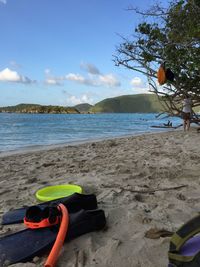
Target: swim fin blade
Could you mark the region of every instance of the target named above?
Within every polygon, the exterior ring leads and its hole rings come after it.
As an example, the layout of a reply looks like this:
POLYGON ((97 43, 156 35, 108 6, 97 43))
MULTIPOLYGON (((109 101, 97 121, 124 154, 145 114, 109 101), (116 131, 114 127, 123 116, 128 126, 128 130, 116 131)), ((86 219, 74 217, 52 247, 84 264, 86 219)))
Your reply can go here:
MULTIPOLYGON (((77 193, 74 193, 74 194, 67 197, 61 198, 55 200, 42 203, 37 205, 41 207, 42 208, 44 208, 51 205, 57 205, 60 203, 64 204, 67 208, 69 213, 73 213, 78 211, 82 209, 89 210, 97 209, 97 200, 95 195, 91 194, 85 195, 77 193)), ((29 207, 24 207, 19 209, 13 210, 7 212, 3 215, 1 224, 4 225, 18 223, 22 223, 25 216, 26 210, 29 207)))
MULTIPOLYGON (((20 262, 25 262, 32 259, 33 257, 38 256, 47 251, 51 248, 55 241, 58 231, 58 226, 52 226, 54 227, 36 229, 34 230, 30 229, 26 229, 0 238, 0 266, 4 266, 4 264, 12 264, 20 262)), ((106 224, 106 220, 105 215, 103 210, 81 210, 76 213, 70 214, 70 219, 69 228, 67 234, 66 241, 68 241, 86 233, 93 231, 100 230, 104 228, 106 224)))

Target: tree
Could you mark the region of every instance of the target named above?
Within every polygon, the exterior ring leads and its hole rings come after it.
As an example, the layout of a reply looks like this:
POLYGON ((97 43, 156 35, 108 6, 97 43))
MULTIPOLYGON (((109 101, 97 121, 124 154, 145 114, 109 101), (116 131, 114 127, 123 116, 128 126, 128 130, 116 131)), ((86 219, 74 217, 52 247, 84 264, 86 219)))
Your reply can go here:
MULTIPOLYGON (((168 7, 164 8, 159 5, 155 5, 145 12, 138 11, 136 8, 131 7, 128 9, 138 13, 143 17, 143 21, 137 26, 131 39, 123 38, 123 42, 118 46, 114 59, 116 66, 123 66, 129 69, 137 71, 147 76, 150 87, 150 91, 154 92, 158 96, 162 102, 164 111, 171 115, 180 116, 181 112, 181 107, 182 97, 186 94, 190 94, 193 101, 193 107, 200 106, 200 0, 175 0, 170 3, 168 7), (159 65, 165 62, 165 67, 170 69, 175 75, 174 81, 168 81, 160 87, 157 82, 157 72, 159 65)), ((197 115, 194 112, 194 117, 197 115)))

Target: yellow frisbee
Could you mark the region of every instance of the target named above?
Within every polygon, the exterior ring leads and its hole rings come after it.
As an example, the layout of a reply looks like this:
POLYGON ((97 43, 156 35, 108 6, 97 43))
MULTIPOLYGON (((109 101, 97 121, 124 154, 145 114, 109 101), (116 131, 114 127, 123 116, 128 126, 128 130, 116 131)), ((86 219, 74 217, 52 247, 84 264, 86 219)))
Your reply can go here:
POLYGON ((60 198, 68 196, 73 194, 74 193, 82 193, 82 189, 80 186, 72 184, 66 184, 62 185, 57 185, 45 187, 41 189, 36 192, 36 198, 41 201, 49 201, 60 198))

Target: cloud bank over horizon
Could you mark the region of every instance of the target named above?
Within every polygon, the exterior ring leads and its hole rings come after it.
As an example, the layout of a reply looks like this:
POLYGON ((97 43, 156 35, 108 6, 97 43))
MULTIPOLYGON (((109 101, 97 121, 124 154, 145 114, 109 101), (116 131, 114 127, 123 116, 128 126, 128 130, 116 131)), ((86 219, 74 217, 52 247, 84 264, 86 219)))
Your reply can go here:
POLYGON ((93 104, 91 105, 95 104, 94 100, 93 98, 94 94, 90 92, 86 92, 82 94, 79 96, 77 96, 73 95, 65 90, 62 91, 65 96, 64 100, 61 100, 60 102, 65 105, 72 105, 72 106, 80 104, 86 103, 93 104))
POLYGON ((86 76, 84 76, 78 73, 69 73, 63 76, 57 76, 51 75, 51 73, 50 69, 46 69, 45 72, 46 77, 45 82, 45 84, 52 85, 63 85, 63 82, 68 80, 83 85, 96 87, 105 86, 111 88, 116 87, 120 87, 121 83, 117 77, 113 74, 112 73, 108 74, 102 74, 98 68, 93 64, 89 63, 81 63, 80 66, 81 69, 87 72, 86 76))
MULTIPOLYGON (((73 106, 79 104, 86 103, 93 104, 110 97, 114 97, 122 95, 132 94, 150 93, 148 84, 144 82, 141 78, 137 77, 130 79, 127 77, 121 77, 119 74, 120 80, 113 73, 105 74, 97 68, 94 64, 88 63, 81 63, 80 66, 81 70, 85 71, 85 74, 73 73, 72 72, 64 75, 53 75, 50 68, 46 68, 44 71, 45 78, 37 81, 31 79, 21 74, 17 71, 9 68, 4 68, 0 73, 0 82, 4 82, 29 85, 34 83, 37 84, 38 91, 44 94, 41 85, 50 86, 45 88, 48 88, 49 92, 56 89, 59 95, 63 94, 65 98, 60 97, 58 102, 63 105, 73 106), (81 85, 92 87, 91 88, 90 92, 86 91, 82 88, 83 92, 79 92, 73 89, 71 91, 70 87, 73 85, 67 84, 67 81, 81 85), (122 88, 121 84, 121 80, 126 80, 129 84, 128 88, 127 86, 122 88), (102 90, 95 91, 95 87, 100 87, 102 90), (111 90, 106 90, 106 88, 113 89, 111 90), (59 89, 59 87, 60 87, 65 89, 59 89), (68 89, 65 87, 68 86, 68 89)), ((21 65, 16 63, 17 62, 13 61, 9 63, 16 69, 21 69, 21 65)))

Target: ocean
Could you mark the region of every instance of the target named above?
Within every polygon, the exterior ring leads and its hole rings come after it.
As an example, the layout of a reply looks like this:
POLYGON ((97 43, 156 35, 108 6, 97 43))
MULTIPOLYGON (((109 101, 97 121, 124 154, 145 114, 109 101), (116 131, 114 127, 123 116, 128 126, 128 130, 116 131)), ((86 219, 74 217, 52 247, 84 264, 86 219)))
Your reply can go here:
MULTIPOLYGON (((145 133, 165 131, 170 129, 152 128, 151 125, 162 125, 168 121, 168 118, 162 119, 156 118, 156 114, 123 113, 101 114, 26 114, 4 113, 0 113, 0 152, 25 149, 40 146, 64 144, 69 144, 93 140, 97 140, 130 135, 137 135, 145 133)), ((175 127, 183 122, 178 118, 169 118, 175 127)))

